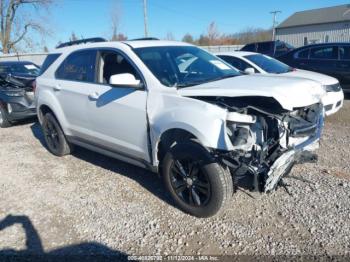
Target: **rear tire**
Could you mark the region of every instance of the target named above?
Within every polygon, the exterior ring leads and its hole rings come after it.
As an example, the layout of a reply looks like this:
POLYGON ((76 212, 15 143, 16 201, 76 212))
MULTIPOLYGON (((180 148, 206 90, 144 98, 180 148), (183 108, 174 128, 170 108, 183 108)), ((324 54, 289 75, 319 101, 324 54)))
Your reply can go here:
POLYGON ((230 172, 222 167, 211 155, 205 148, 193 140, 177 143, 168 150, 163 160, 162 167, 162 173, 165 186, 175 202, 183 211, 197 217, 209 217, 214 215, 224 208, 226 204, 233 194, 233 184, 230 172))
POLYGON ((62 129, 57 120, 53 115, 52 113, 46 113, 43 118, 42 126, 43 134, 44 132, 44 137, 48 150, 53 154, 57 156, 62 156, 70 154, 72 151, 72 147, 67 140, 62 129))
POLYGON ((11 126, 11 122, 8 119, 8 113, 3 104, 0 103, 0 127, 2 128, 6 128, 11 126))

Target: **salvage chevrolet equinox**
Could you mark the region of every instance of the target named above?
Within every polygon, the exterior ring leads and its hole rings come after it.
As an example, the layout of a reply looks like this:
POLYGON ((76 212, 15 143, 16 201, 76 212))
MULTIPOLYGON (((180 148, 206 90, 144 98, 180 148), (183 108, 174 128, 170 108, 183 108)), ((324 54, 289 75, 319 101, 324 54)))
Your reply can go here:
POLYGON ((311 151, 317 148, 323 126, 324 110, 320 101, 325 93, 321 85, 311 80, 257 75, 243 75, 222 60, 193 45, 173 41, 139 40, 120 42, 103 42, 99 39, 65 44, 54 50, 47 58, 45 69, 37 80, 37 87, 35 95, 38 116, 48 150, 56 156, 63 156, 72 152, 74 144, 159 173, 163 178, 165 187, 179 208, 192 215, 199 217, 210 217, 222 210, 237 187, 264 192, 271 192, 280 184, 281 178, 287 174, 295 163, 310 160, 311 151))

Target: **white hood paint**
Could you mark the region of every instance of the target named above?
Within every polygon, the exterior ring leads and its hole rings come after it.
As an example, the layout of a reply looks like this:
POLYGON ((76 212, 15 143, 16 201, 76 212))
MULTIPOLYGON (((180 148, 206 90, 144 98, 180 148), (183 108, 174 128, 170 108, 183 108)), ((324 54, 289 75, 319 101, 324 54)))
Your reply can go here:
POLYGON ((338 80, 336 78, 326 75, 310 71, 297 69, 294 71, 282 74, 281 75, 283 76, 296 77, 308 79, 316 81, 323 85, 330 85, 337 84, 338 82, 338 80))
POLYGON ((244 75, 207 83, 187 88, 179 89, 179 94, 183 96, 213 96, 236 97, 253 96, 272 97, 278 101, 284 109, 292 111, 295 108, 308 106, 320 102, 325 93, 324 88, 316 82, 311 80, 305 79, 286 77, 278 77, 267 75, 244 75))

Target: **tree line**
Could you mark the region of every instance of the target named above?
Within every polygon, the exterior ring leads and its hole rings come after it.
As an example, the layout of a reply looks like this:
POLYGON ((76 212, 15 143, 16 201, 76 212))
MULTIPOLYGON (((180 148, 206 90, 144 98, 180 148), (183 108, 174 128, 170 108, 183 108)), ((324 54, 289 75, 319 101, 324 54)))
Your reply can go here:
MULTIPOLYGON (((53 3, 58 3, 54 0, 0 0, 0 52, 4 54, 16 52, 23 52, 37 50, 41 46, 42 51, 47 52, 49 51, 45 44, 45 40, 53 34, 50 32, 48 20, 49 8, 53 3)), ((196 39, 192 34, 187 33, 180 39, 175 39, 172 32, 168 32, 163 39, 172 40, 180 40, 197 45, 205 46, 214 45, 228 45, 245 44, 251 42, 271 40, 272 34, 272 29, 251 28, 247 28, 237 33, 227 34, 220 33, 216 22, 211 22, 208 26, 205 32, 200 35, 196 39)), ((122 15, 122 8, 119 0, 116 0, 110 14, 110 24, 109 33, 106 33, 108 40, 113 41, 121 41, 129 39, 126 34, 121 32, 120 20, 122 15)), ((77 40, 84 37, 79 36, 73 31, 68 39, 63 39, 58 43, 77 40)))

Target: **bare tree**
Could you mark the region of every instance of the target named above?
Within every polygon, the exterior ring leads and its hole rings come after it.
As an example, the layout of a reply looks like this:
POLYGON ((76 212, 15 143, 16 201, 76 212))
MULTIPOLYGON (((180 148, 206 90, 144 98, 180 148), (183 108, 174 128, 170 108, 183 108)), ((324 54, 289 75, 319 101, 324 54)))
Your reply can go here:
POLYGON ((209 40, 209 45, 215 44, 215 42, 220 36, 220 35, 219 31, 215 22, 214 21, 210 23, 207 30, 207 36, 209 40))
POLYGON ((51 4, 53 0, 0 0, 0 38, 1 46, 0 51, 4 53, 8 53, 13 50, 16 50, 16 46, 21 42, 25 42, 29 45, 29 38, 27 37, 30 30, 33 30, 42 34, 46 31, 44 26, 40 22, 30 18, 31 16, 20 11, 25 6, 33 7, 32 8, 37 11, 43 8, 47 8, 51 4))
POLYGON ((182 41, 185 42, 190 43, 194 43, 194 39, 192 35, 188 33, 187 33, 183 36, 182 41))

